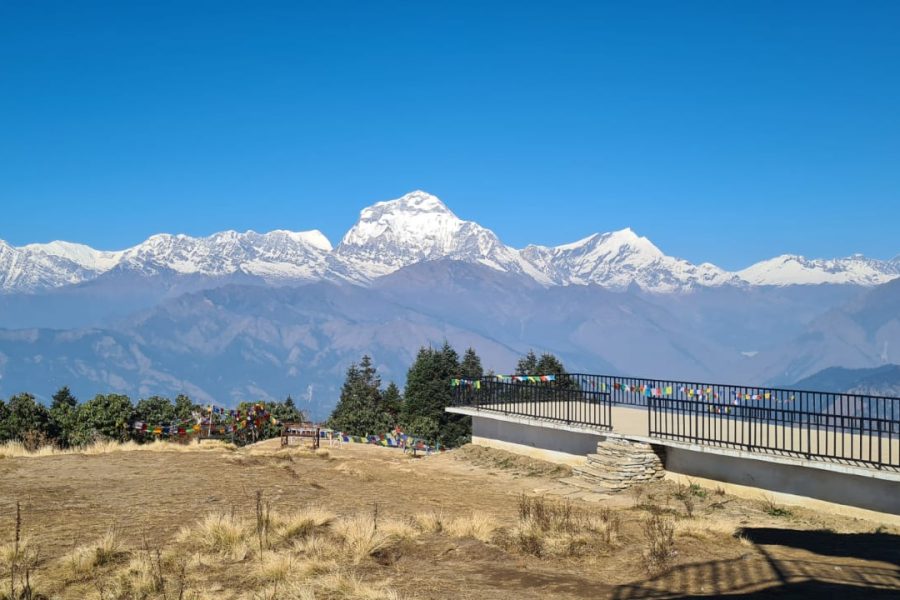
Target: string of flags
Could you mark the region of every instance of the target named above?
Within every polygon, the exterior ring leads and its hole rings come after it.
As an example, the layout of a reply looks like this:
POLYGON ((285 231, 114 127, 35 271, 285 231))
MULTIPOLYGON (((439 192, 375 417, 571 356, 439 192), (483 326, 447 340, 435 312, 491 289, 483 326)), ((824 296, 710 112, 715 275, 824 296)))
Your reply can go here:
MULTIPOLYGON (((537 383, 542 382, 553 382, 557 380, 555 375, 495 375, 488 378, 502 383, 521 382, 537 383)), ((451 387, 457 387, 461 386, 472 387, 475 389, 480 389, 482 379, 474 379, 454 378, 450 380, 451 387)))
MULTIPOLYGON (((604 393, 612 391, 638 394, 648 398, 683 397, 709 402, 716 401, 728 402, 733 405, 739 405, 743 402, 764 401, 774 401, 778 403, 794 402, 795 398, 794 394, 787 392, 774 392, 768 391, 753 393, 737 391, 720 392, 721 387, 703 386, 648 385, 641 383, 626 383, 615 381, 609 384, 594 377, 587 378, 578 377, 581 389, 597 391, 604 393)), ((525 375, 497 375, 478 379, 451 379, 451 387, 467 387, 478 390, 482 388, 482 382, 493 380, 504 383, 517 382, 535 383, 556 381, 556 375, 529 376, 525 375)))
POLYGON ((136 421, 131 426, 133 430, 158 436, 184 436, 198 434, 204 432, 218 434, 229 434, 249 428, 259 428, 266 424, 278 425, 279 421, 267 411, 264 403, 257 403, 245 409, 229 409, 212 404, 203 410, 209 415, 204 417, 199 413, 194 413, 194 420, 185 420, 174 423, 153 425, 143 421, 136 421), (216 424, 216 416, 220 422, 216 424))
MULTIPOLYGON (((390 433, 377 435, 361 436, 353 436, 340 433, 336 433, 344 443, 351 443, 372 444, 387 447, 399 448, 402 447, 423 451, 429 453, 445 451, 447 449, 439 444, 433 446, 426 444, 424 440, 406 434, 402 433, 390 433)), ((327 436, 327 432, 322 431, 319 435, 324 438, 327 436)))

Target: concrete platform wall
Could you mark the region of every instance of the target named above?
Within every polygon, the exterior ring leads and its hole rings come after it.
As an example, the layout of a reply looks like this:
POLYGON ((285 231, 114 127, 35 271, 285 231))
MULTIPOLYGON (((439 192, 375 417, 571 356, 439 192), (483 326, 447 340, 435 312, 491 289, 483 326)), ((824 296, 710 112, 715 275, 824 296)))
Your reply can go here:
POLYGON ((554 429, 517 422, 506 421, 476 416, 472 416, 472 443, 509 451, 560 464, 579 465, 585 463, 587 455, 596 451, 597 443, 604 437, 600 434, 574 430, 554 429))
POLYGON ((768 491, 781 495, 781 501, 803 504, 803 499, 811 499, 900 516, 900 484, 895 480, 872 475, 859 474, 861 470, 842 469, 837 464, 830 470, 778 462, 731 456, 721 452, 697 451, 668 445, 666 451, 665 468, 668 473, 689 478, 693 476, 709 480, 753 488, 757 497, 762 498, 768 491))

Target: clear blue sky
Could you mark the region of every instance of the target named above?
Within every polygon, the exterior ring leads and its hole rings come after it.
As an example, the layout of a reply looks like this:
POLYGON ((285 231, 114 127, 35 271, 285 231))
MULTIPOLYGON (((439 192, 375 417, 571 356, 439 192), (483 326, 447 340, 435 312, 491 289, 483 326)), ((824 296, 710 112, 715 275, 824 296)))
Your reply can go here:
POLYGON ((900 2, 464 2, 75 2, 9 1, 0 3, 0 237, 14 244, 63 238, 109 249, 130 246, 159 231, 205 234, 224 229, 320 228, 336 243, 365 205, 419 188, 438 194, 458 215, 492 228, 510 245, 567 243, 593 232, 631 226, 670 254, 734 269, 782 252, 831 257, 858 252, 887 259, 900 251, 900 2))

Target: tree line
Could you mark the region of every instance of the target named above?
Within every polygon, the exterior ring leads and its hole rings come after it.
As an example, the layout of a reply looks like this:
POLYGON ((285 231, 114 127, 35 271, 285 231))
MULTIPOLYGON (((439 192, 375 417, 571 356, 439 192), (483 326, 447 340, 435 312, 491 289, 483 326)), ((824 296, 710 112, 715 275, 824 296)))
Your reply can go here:
MULTIPOLYGON (((444 410, 451 402, 450 378, 476 379, 485 375, 480 358, 473 348, 468 348, 461 357, 446 341, 440 348, 422 347, 408 371, 404 392, 392 381, 383 390, 381 378, 368 354, 348 368, 338 402, 328 421, 328 426, 350 435, 384 434, 398 427, 410 435, 451 447, 466 443, 471 435, 471 418, 449 413, 444 410)), ((53 395, 49 407, 41 403, 30 393, 20 393, 0 402, 0 443, 19 440, 30 450, 47 445, 54 445, 62 448, 82 446, 101 440, 126 441, 146 441, 154 436, 133 429, 133 423, 141 421, 151 426, 180 423, 195 424, 199 415, 207 416, 207 407, 196 403, 188 395, 180 394, 174 399, 153 395, 133 403, 129 396, 118 394, 99 394, 81 403, 67 387, 62 387, 53 395)), ((538 355, 531 350, 517 362, 516 375, 565 374, 563 364, 551 354, 538 355)), ((302 421, 306 418, 289 395, 283 402, 265 402, 267 412, 279 422, 302 421)), ((267 422, 252 429, 252 435, 237 433, 237 442, 269 438, 280 434, 278 426, 267 422)), ((237 409, 246 411, 253 403, 241 403, 237 409)))
MULTIPOLYGON (((397 385, 392 382, 382 391, 382 380, 368 355, 363 356, 360 362, 348 368, 339 401, 328 421, 328 426, 346 434, 362 436, 385 433, 399 427, 404 432, 429 442, 454 447, 468 442, 471 436, 471 420, 468 416, 449 413, 443 410, 451 404, 451 389, 449 383, 452 378, 475 379, 485 376, 480 358, 472 347, 468 348, 460 360, 458 352, 445 341, 441 348, 421 347, 407 374, 406 386, 402 394, 397 385)), ((566 372, 560 360, 548 352, 538 357, 532 350, 518 361, 515 375, 561 374, 566 372)))
MULTIPOLYGON (((67 387, 62 387, 54 394, 48 407, 37 401, 32 394, 23 393, 12 396, 7 402, 0 400, 0 443, 19 440, 30 450, 46 445, 54 445, 62 448, 82 446, 101 440, 126 441, 131 440, 144 441, 153 437, 133 429, 132 424, 141 420, 151 426, 181 423, 195 424, 199 415, 207 416, 208 408, 192 401, 188 395, 180 394, 173 400, 157 395, 134 402, 125 394, 99 394, 86 402, 80 403, 67 387)), ((267 411, 279 421, 296 421, 304 418, 289 395, 284 402, 266 402, 267 411)), ((258 439, 277 435, 277 429, 269 423, 254 432, 258 439)), ((238 409, 247 410, 252 404, 243 402, 238 409)))

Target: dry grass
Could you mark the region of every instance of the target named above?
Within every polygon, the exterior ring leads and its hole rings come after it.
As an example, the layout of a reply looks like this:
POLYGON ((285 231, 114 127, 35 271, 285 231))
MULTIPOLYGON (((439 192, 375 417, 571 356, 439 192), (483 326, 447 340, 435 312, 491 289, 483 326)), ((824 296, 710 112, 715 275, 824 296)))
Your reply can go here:
POLYGON ((713 540, 732 537, 736 537, 737 526, 724 521, 709 519, 698 518, 695 519, 674 521, 674 533, 676 537, 682 536, 705 540, 713 540))
POLYGON ((430 512, 417 513, 417 514, 413 516, 413 522, 421 531, 428 533, 439 533, 443 531, 445 518, 442 513, 432 511, 430 512))
MULTIPOLYGON (((671 482, 651 483, 634 503, 654 512, 661 523, 650 528, 644 512, 630 509, 631 499, 602 505, 533 497, 536 482, 509 471, 485 473, 448 454, 408 463, 402 454, 367 448, 330 449, 339 461, 318 460, 312 451, 281 450, 263 444, 236 452, 177 452, 159 456, 126 451, 89 457, 54 457, 37 465, 29 459, 1 462, 0 509, 24 497, 25 511, 40 509, 40 528, 25 520, 32 543, 21 542, 25 554, 38 545, 42 561, 36 560, 38 591, 47 598, 140 600, 228 598, 232 600, 336 600, 340 598, 450 598, 511 597, 532 600, 561 596, 596 597, 612 586, 643 585, 649 569, 662 570, 675 564, 740 563, 741 573, 769 572, 763 556, 741 544, 753 544, 734 535, 734 527, 772 527, 773 518, 760 510, 759 500, 721 499, 688 485, 678 491, 696 499, 694 519, 686 519, 671 482), (128 522, 131 545, 101 540, 73 550, 70 541, 81 529, 100 532, 107 521, 128 522), (373 481, 351 480, 336 470, 340 464, 371 475, 373 481), (253 490, 247 481, 265 493, 257 497, 258 521, 254 520, 253 490), (301 477, 285 477, 284 466, 303 472, 301 477), (258 522, 265 524, 262 542, 256 528, 258 522)), ((711 583, 729 588, 729 574, 703 570, 680 589, 675 572, 653 579, 659 590, 677 598, 709 592, 711 583)), ((863 524, 815 520, 816 528, 858 533, 863 524)), ((0 540, 12 541, 15 521, 0 513, 0 540)), ((809 561, 808 555, 779 546, 775 560, 809 561)), ((791 527, 802 527, 811 517, 803 508, 792 508, 791 527)), ((4 567, 12 550, 0 546, 0 584, 4 567)), ((840 577, 829 562, 826 575, 840 577)), ((875 562, 859 560, 855 564, 868 568, 875 562)), ((895 560, 888 547, 884 560, 895 560)))
POLYGON ((235 450, 236 446, 225 442, 197 444, 193 443, 184 443, 156 440, 141 444, 132 441, 122 442, 110 441, 96 441, 86 446, 62 449, 51 445, 42 446, 33 450, 29 450, 26 445, 18 441, 10 441, 0 444, 0 458, 38 458, 50 456, 77 455, 85 455, 90 456, 108 454, 116 452, 185 452, 235 450))
POLYGON ((383 531, 379 531, 375 520, 372 515, 357 515, 337 520, 333 527, 334 533, 340 541, 348 557, 356 564, 388 546, 390 539, 383 531))
POLYGON ((646 544, 644 555, 647 571, 653 574, 663 571, 668 567, 675 555, 675 526, 673 520, 658 513, 652 513, 647 518, 643 527, 646 544))
POLYGON ((473 538, 483 542, 489 542, 498 528, 497 520, 492 517, 483 513, 476 512, 465 516, 461 516, 446 520, 443 524, 443 532, 452 537, 459 538, 473 538))
POLYGON ((76 547, 68 556, 65 561, 72 578, 76 580, 95 577, 98 569, 116 562, 125 555, 123 551, 120 530, 114 526, 108 529, 106 533, 94 542, 76 547))
POLYGON ((226 557, 236 560, 242 560, 250 554, 253 531, 249 523, 232 514, 218 513, 212 513, 207 515, 195 525, 184 528, 179 532, 178 541, 195 550, 226 557))
POLYGON ((604 553, 617 542, 621 523, 618 513, 607 507, 595 511, 575 506, 568 502, 556 502, 545 499, 522 496, 519 501, 519 523, 510 530, 501 530, 493 537, 499 544, 522 553, 540 557, 575 557, 604 553))
POLYGON ((306 537, 317 531, 328 527, 337 517, 329 511, 316 507, 308 507, 293 512, 284 514, 276 512, 271 515, 271 519, 274 532, 281 541, 288 541, 298 538, 306 537))

